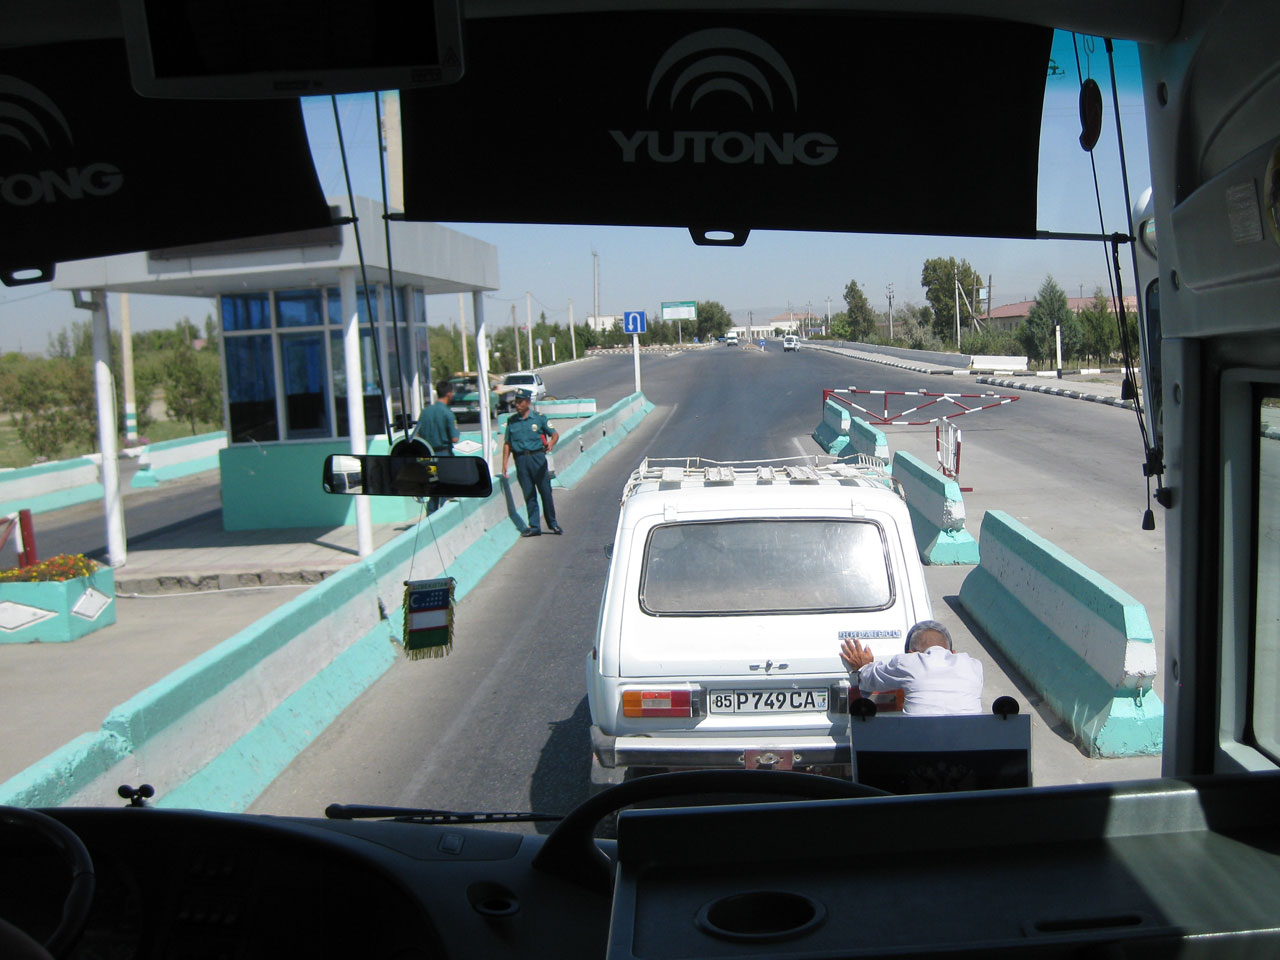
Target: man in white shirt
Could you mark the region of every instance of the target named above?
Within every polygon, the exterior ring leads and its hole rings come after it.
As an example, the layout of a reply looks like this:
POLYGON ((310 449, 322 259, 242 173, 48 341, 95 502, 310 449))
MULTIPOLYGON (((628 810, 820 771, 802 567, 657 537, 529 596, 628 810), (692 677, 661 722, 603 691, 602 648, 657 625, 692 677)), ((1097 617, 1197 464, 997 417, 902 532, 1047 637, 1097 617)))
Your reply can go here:
POLYGON ((905 694, 903 714, 916 716, 931 715, 978 714, 982 712, 981 697, 983 678, 982 664, 964 653, 955 654, 949 630, 940 622, 928 620, 916 624, 907 634, 906 652, 879 661, 856 639, 842 641, 841 657, 852 672, 856 672, 858 688, 864 693, 902 688, 905 694))

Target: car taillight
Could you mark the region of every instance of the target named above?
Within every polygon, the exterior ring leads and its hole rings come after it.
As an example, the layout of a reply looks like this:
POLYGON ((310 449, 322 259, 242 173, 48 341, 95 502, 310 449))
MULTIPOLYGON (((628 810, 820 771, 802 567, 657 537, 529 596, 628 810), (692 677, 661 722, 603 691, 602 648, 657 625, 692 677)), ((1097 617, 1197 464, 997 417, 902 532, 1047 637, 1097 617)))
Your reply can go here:
POLYGON ((686 689, 674 690, 625 690, 622 699, 624 716, 633 718, 656 717, 690 717, 694 715, 691 691, 686 689))

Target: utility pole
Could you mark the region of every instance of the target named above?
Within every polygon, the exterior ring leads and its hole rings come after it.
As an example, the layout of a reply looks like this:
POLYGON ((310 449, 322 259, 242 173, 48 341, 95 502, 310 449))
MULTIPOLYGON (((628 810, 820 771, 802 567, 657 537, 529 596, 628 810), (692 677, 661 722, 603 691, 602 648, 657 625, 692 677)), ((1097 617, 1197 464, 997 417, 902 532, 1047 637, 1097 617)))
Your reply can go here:
POLYGON ((574 327, 574 318, 573 301, 571 297, 568 302, 568 317, 569 329, 571 337, 571 345, 572 359, 576 361, 576 333, 574 327))
POLYGON ((958 282, 958 267, 953 258, 953 294, 955 322, 955 344, 958 351, 960 339, 959 312, 960 286, 958 282))
POLYGON ((528 352, 530 359, 530 370, 534 367, 533 354, 532 322, 531 313, 531 293, 526 290, 526 328, 528 352))
POLYGON ((516 370, 523 369, 521 358, 521 350, 519 342, 519 332, 516 314, 516 306, 512 302, 511 309, 511 319, 513 330, 513 339, 515 344, 516 362, 516 370))
MULTIPOLYGON (((135 395, 131 324, 130 297, 128 292, 120 294, 121 312, 122 363, 123 392, 124 396, 126 445, 133 445, 138 440, 137 417, 137 407, 135 395)), ((143 402, 149 406, 151 397, 145 397, 143 402)))
POLYGON ((886 291, 889 307, 888 317, 889 325, 889 339, 893 341, 893 309, 894 289, 891 281, 887 286, 886 291))
POLYGON ((600 321, 599 302, 598 254, 593 249, 592 253, 593 263, 593 314, 597 328, 603 332, 600 321))
MULTIPOLYGON (((461 334, 462 364, 462 369, 469 369, 468 352, 468 340, 466 322, 465 293, 459 292, 458 296, 460 328, 461 334)), ((428 384, 428 392, 430 393, 431 384, 428 384)))
MULTIPOLYGON (((829 296, 825 298, 826 300, 826 314, 824 320, 824 328, 829 330, 830 316, 830 305, 831 299, 829 296)), ((808 335, 808 331, 806 331, 806 336, 808 335)))

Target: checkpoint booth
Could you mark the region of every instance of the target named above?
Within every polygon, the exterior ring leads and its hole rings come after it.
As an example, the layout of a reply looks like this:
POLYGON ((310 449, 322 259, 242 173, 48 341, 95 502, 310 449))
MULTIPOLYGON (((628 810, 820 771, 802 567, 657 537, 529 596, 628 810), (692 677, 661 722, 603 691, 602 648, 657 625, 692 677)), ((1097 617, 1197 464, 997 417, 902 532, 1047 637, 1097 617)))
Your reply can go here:
MULTIPOLYGON (((250 530, 356 523, 354 498, 326 496, 321 489, 319 464, 331 453, 386 453, 388 423, 413 422, 432 399, 426 296, 471 293, 477 328, 483 318, 482 293, 498 289, 497 247, 434 223, 392 222, 393 259, 387 255, 381 204, 358 196, 354 202, 365 262, 362 276, 354 228, 346 197, 329 200, 336 225, 313 230, 165 249, 59 264, 54 289, 214 298, 216 307, 227 446, 219 455, 224 528, 250 530)), ((372 522, 395 522, 409 518, 412 505, 393 498, 374 498, 372 522)))

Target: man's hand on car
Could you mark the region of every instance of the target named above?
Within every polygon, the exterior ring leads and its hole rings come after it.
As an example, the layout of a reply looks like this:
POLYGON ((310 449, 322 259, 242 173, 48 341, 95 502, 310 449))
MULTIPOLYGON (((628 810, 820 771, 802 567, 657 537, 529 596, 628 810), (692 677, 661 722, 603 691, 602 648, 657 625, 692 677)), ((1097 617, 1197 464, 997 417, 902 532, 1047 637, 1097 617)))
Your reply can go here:
POLYGON ((841 658, 852 671, 856 672, 874 660, 874 656, 869 648, 864 648, 857 639, 842 641, 841 658))

